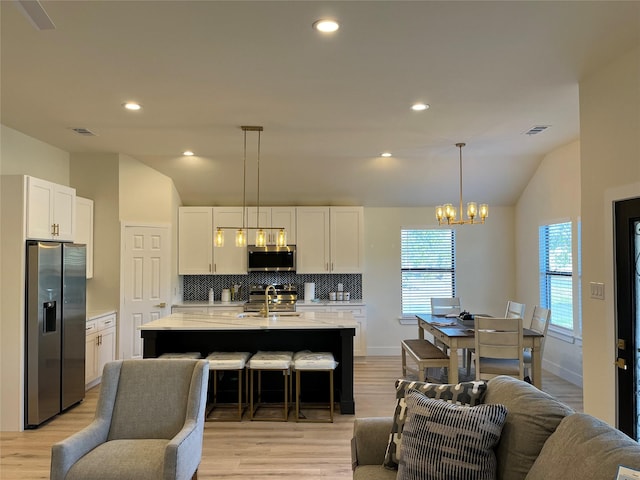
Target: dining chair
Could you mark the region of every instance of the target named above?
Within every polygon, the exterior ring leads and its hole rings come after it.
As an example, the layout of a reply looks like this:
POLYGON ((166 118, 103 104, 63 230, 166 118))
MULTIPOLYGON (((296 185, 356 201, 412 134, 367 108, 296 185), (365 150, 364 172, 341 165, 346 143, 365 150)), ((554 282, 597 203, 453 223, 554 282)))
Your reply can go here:
POLYGON ((201 458, 208 382, 209 363, 205 360, 177 359, 138 359, 109 362, 105 364, 94 421, 85 428, 52 446, 50 480, 104 480, 129 479, 144 480, 195 479, 201 458))
MULTIPOLYGON (((551 311, 548 309, 535 305, 531 321, 530 329, 543 335, 540 345, 540 357, 542 358, 544 348, 545 340, 547 336, 550 320, 551 311)), ((523 354, 525 375, 530 375, 532 360, 531 349, 525 349, 523 354)))
POLYGON ((525 309, 525 304, 519 303, 509 300, 506 307, 505 318, 520 318, 524 319, 525 309))
MULTIPOLYGON (((507 318, 522 318, 524 321, 525 308, 525 304, 519 303, 510 300, 507 302, 506 311, 504 317, 507 318)), ((466 355, 466 361, 467 375, 470 375, 470 372, 472 360, 473 349, 468 349, 466 355)))
POLYGON ((523 333, 522 318, 500 318, 475 316, 475 380, 487 380, 499 375, 507 375, 524 380, 523 341, 523 333))

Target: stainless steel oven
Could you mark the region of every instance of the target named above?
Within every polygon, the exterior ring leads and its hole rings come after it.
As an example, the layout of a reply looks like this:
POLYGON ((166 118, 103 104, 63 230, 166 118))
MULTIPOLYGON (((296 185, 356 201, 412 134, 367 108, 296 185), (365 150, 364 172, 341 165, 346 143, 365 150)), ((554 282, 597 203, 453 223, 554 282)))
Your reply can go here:
POLYGON ((249 245, 247 248, 247 266, 248 272, 257 272, 286 271, 295 272, 296 268, 296 249, 295 245, 290 245, 285 247, 271 246, 260 247, 249 245))

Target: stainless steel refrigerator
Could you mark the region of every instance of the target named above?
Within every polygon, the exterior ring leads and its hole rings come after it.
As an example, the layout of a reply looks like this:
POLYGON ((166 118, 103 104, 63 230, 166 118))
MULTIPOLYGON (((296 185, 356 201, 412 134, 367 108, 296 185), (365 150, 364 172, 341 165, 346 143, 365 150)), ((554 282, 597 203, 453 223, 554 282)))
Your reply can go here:
POLYGON ((33 428, 82 400, 85 393, 85 337, 86 315, 86 245, 56 242, 26 241, 26 272, 25 339, 25 428, 33 428))

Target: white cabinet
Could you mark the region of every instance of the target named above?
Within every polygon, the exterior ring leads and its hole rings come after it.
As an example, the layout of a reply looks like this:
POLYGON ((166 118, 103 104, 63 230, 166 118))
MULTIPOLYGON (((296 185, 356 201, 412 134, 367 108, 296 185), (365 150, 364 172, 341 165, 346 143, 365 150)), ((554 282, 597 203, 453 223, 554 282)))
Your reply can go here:
POLYGON ((331 306, 331 312, 351 312, 357 324, 354 340, 354 356, 366 356, 367 353, 366 348, 366 306, 331 306))
MULTIPOLYGON (((247 251, 245 247, 235 247, 235 236, 236 230, 233 228, 224 230, 224 247, 214 247, 213 252, 213 258, 214 262, 213 269, 213 274, 247 274, 247 251)), ((243 224, 243 211, 242 207, 213 207, 213 212, 214 230, 218 227, 241 227, 243 224)))
POLYGON ((209 274, 213 273, 213 207, 180 207, 179 212, 178 237, 178 271, 179 275, 209 274))
POLYGON ((111 313, 88 321, 86 325, 86 347, 85 370, 85 383, 88 389, 95 385, 101 377, 104 366, 107 362, 115 360, 116 350, 116 313, 111 313))
POLYGON ((330 239, 331 273, 362 273, 364 268, 364 240, 364 232, 363 207, 330 207, 330 239))
POLYGON ((76 228, 75 243, 86 244, 86 279, 93 278, 93 220, 94 204, 92 200, 81 197, 76 197, 76 228))
POLYGON ((27 184, 26 215, 26 237, 30 239, 70 241, 74 241, 76 214, 75 189, 32 177, 26 177, 27 184))
MULTIPOLYGON (((284 228, 287 235, 287 244, 292 245, 296 244, 296 207, 260 207, 258 220, 258 207, 247 207, 247 226, 254 227, 258 226, 266 228, 284 228)), ((267 245, 276 245, 278 230, 267 230, 267 245)), ((250 230, 248 244, 255 244, 255 230, 250 230)))
POLYGON ((330 273, 330 259, 329 255, 330 237, 329 230, 330 226, 329 215, 329 207, 298 207, 296 211, 297 233, 296 262, 296 271, 298 274, 315 273, 330 273))
POLYGON ((296 306, 296 310, 300 312, 350 312, 353 316, 357 324, 354 339, 354 356, 366 356, 367 352, 366 343, 366 306, 362 305, 350 305, 346 304, 336 305, 311 305, 303 303, 298 303, 296 306))
POLYGON ((247 255, 246 248, 235 247, 235 230, 232 228, 224 230, 224 247, 213 247, 214 232, 217 227, 242 227, 242 207, 180 207, 179 212, 178 239, 178 273, 182 275, 211 274, 247 274, 247 255))
POLYGON ((364 256, 363 249, 364 228, 363 213, 363 207, 297 207, 297 273, 362 273, 364 256))

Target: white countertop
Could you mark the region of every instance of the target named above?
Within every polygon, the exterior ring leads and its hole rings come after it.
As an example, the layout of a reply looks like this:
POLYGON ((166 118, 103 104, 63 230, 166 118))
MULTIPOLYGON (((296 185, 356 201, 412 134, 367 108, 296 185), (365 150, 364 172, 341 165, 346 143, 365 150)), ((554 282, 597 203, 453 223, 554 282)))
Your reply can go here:
MULTIPOLYGON (((315 306, 364 306, 365 304, 362 299, 353 299, 349 301, 331 301, 327 299, 318 299, 310 301, 300 300, 296 302, 296 307, 315 306)), ((212 303, 205 301, 188 301, 176 302, 171 306, 178 307, 243 307, 246 302, 244 301, 228 302, 222 302, 218 300, 212 303)))
POLYGON ((145 324, 138 328, 142 330, 259 330, 270 329, 274 330, 299 329, 319 329, 356 328, 357 324, 350 312, 281 312, 273 314, 266 318, 258 316, 251 312, 243 313, 224 312, 207 314, 203 313, 195 313, 179 312, 145 324))
POLYGON ((101 317, 107 316, 109 315, 116 314, 116 310, 114 309, 103 309, 105 310, 100 310, 88 311, 86 315, 86 320, 89 321, 95 320, 101 317))

